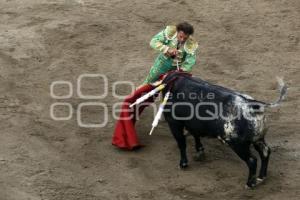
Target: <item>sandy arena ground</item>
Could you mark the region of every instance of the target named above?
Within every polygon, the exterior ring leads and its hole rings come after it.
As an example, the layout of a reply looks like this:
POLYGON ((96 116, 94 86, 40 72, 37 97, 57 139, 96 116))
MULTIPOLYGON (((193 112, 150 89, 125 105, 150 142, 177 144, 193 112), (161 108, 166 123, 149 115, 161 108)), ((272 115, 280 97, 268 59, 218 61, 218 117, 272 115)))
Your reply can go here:
MULTIPOLYGON (((0 141, 0 200, 90 200, 94 199, 105 200, 143 200, 250 199, 294 200, 300 198, 300 118, 299 109, 300 67, 300 0, 162 0, 158 1, 136 0, 0 0, 0 141), (143 81, 157 54, 149 47, 150 38, 166 25, 173 24, 186 19, 195 26, 195 37, 199 42, 198 62, 194 69, 193 74, 211 82, 235 89, 267 102, 275 100, 278 94, 275 76, 281 76, 290 87, 288 97, 281 107, 268 110, 270 129, 266 138, 273 151, 270 162, 268 180, 254 190, 244 190, 248 171, 246 166, 228 147, 213 139, 204 139, 207 157, 206 161, 198 162, 192 161, 193 145, 192 138, 188 138, 188 147, 190 166, 188 170, 183 171, 178 168, 179 156, 177 146, 171 135, 166 123, 162 122, 152 136, 148 135, 153 115, 148 109, 137 124, 140 140, 146 147, 134 152, 118 150, 110 144, 115 121, 112 115, 113 104, 122 101, 112 96, 112 86, 115 81, 133 81, 136 87, 143 81), (76 110, 81 102, 102 102, 108 105, 108 124, 103 128, 87 128, 79 127, 76 120, 76 110), (105 74, 108 78, 108 96, 101 100, 90 100, 78 98, 76 82, 78 77, 87 73, 105 74), (73 85, 74 92, 71 98, 61 100, 52 98, 50 94, 50 86, 53 81, 70 81, 73 85), (50 116, 50 106, 57 102, 70 103, 74 111, 72 119, 65 121, 55 121, 50 116)), ((82 83, 84 94, 98 94, 102 87, 100 79, 84 79, 82 83)), ((82 107, 85 122, 97 122, 102 115, 99 107, 82 107)), ((68 93, 67 86, 56 87, 55 94, 64 95, 68 93)), ((54 111, 57 116, 67 116, 66 106, 54 111)), ((121 86, 117 91, 121 94, 128 94, 129 87, 121 86)))

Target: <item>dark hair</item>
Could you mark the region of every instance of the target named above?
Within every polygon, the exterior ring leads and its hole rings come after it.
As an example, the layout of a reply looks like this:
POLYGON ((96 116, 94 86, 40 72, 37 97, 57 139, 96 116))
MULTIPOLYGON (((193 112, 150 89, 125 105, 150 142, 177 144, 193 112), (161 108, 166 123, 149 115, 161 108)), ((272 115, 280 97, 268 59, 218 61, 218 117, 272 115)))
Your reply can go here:
POLYGON ((178 31, 182 31, 186 34, 188 35, 192 35, 194 33, 194 29, 192 25, 186 22, 183 22, 176 25, 177 32, 178 31))

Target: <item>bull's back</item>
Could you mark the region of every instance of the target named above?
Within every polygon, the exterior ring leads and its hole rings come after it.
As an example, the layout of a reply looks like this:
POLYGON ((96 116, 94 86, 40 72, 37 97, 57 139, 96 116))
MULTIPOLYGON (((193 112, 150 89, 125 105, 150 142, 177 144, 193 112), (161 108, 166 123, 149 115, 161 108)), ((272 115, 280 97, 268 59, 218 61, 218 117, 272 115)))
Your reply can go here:
POLYGON ((170 111, 166 115, 166 120, 181 121, 189 131, 200 134, 202 136, 217 137, 219 136, 225 139, 229 138, 234 139, 251 140, 254 136, 254 122, 248 120, 242 115, 237 119, 232 120, 231 118, 238 112, 243 115, 243 106, 237 106, 237 100, 246 101, 246 99, 238 93, 232 90, 216 85, 214 85, 200 79, 194 78, 185 78, 176 82, 171 89, 172 97, 169 101, 169 105, 165 108, 170 111))

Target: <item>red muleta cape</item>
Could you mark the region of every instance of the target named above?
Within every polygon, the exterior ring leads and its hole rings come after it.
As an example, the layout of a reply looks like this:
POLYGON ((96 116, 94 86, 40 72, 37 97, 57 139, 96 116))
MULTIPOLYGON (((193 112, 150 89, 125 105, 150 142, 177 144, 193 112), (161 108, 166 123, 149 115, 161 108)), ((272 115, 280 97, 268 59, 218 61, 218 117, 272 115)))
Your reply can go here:
POLYGON ((155 88, 151 85, 148 84, 141 87, 132 93, 131 95, 127 96, 122 105, 119 119, 116 124, 112 140, 112 144, 119 148, 124 149, 130 150, 141 147, 143 145, 140 145, 138 139, 135 128, 136 117, 135 114, 136 114, 140 115, 141 113, 144 109, 146 107, 150 104, 154 102, 154 97, 153 96, 148 99, 140 106, 141 105, 136 105, 131 108, 128 106, 135 102, 138 98, 155 88), (136 112, 137 110, 138 108, 138 112, 136 112))
MULTIPOLYGON (((135 114, 140 115, 143 110, 150 104, 154 102, 156 94, 149 98, 144 102, 140 105, 136 105, 131 108, 128 106, 135 102, 138 98, 154 89, 155 87, 149 84, 141 87, 135 91, 125 99, 122 105, 119 119, 116 124, 112 140, 112 144, 119 148, 124 149, 130 150, 141 147, 143 145, 140 145, 138 139, 135 128, 136 117, 135 114)), ((176 71, 171 71, 167 73, 160 76, 160 80, 163 80, 166 75, 174 72, 179 73, 184 76, 192 76, 192 74, 178 70, 180 71, 174 70, 176 71)), ((176 78, 169 80, 166 84, 173 83, 176 78)))

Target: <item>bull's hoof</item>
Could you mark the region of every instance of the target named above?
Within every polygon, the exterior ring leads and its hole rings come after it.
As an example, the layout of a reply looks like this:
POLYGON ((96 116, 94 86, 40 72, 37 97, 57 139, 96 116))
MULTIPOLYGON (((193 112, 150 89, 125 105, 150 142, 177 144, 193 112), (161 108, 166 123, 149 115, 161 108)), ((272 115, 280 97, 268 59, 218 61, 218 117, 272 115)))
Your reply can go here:
POLYGON ((256 185, 260 185, 261 184, 265 181, 266 177, 260 178, 260 177, 256 179, 256 185))
POLYGON ((249 181, 245 187, 245 189, 252 189, 257 185, 256 180, 256 178, 251 181, 249 181))
POLYGON ((258 185, 255 183, 250 183, 252 184, 247 184, 245 185, 245 189, 249 190, 253 189, 258 185))
POLYGON ((188 163, 186 162, 180 162, 180 166, 179 164, 180 169, 186 169, 188 167, 188 163))
POLYGON ((254 189, 255 185, 253 186, 245 185, 245 189, 247 190, 251 190, 254 189))
POLYGON ((200 152, 196 152, 195 156, 193 157, 194 161, 201 161, 205 160, 205 155, 204 151, 198 151, 200 152))

